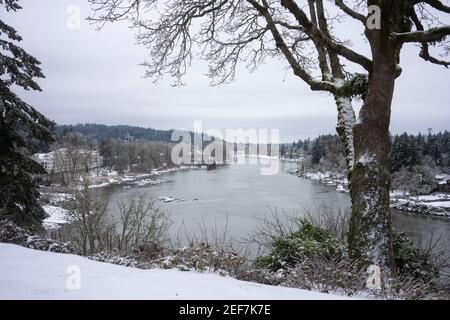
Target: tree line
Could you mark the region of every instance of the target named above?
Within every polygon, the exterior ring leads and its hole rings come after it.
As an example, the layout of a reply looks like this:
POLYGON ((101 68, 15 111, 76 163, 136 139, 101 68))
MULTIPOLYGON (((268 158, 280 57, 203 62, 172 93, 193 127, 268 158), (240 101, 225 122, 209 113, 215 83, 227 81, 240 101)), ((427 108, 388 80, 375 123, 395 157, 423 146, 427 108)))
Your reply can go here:
MULTIPOLYGON (((420 133, 416 135, 404 133, 395 135, 391 135, 390 153, 391 163, 391 172, 396 173, 402 169, 406 169, 422 165, 429 165, 437 168, 442 172, 450 172, 450 133, 446 130, 443 132, 424 134, 420 133)), ((283 144, 280 148, 280 152, 282 156, 292 158, 301 156, 307 158, 307 163, 313 166, 318 166, 325 169, 332 169, 333 167, 339 170, 345 170, 345 163, 343 163, 344 147, 338 135, 334 134, 326 134, 313 139, 308 138, 295 141, 290 145, 283 144)))
POLYGON ((114 125, 110 126, 102 124, 86 123, 87 124, 64 125, 56 125, 55 132, 58 137, 62 137, 67 131, 80 133, 90 142, 100 142, 108 139, 135 140, 144 140, 164 142, 168 143, 171 142, 171 137, 173 130, 161 130, 148 127, 149 128, 125 125, 114 125))

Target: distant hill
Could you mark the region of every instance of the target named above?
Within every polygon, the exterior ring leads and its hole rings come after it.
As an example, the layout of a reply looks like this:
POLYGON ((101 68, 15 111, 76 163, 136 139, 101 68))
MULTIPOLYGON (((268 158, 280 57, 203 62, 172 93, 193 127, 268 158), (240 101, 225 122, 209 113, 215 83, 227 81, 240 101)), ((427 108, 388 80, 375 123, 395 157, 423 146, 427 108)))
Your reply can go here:
POLYGON ((56 126, 55 131, 57 137, 63 136, 65 132, 71 131, 80 133, 84 135, 88 141, 95 141, 100 142, 110 138, 125 140, 132 139, 164 142, 168 143, 171 142, 171 137, 173 130, 160 130, 151 128, 147 128, 125 125, 114 125, 110 126, 101 124, 89 124, 63 125, 56 126))

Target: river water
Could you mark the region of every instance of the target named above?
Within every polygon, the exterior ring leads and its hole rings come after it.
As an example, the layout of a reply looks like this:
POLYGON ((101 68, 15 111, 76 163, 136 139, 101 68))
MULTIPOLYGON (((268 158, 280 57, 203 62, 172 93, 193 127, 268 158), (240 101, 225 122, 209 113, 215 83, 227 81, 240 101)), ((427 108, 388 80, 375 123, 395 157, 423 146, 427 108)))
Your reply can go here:
MULTIPOLYGON (((161 196, 167 196, 186 199, 181 202, 165 202, 156 200, 157 205, 171 215, 173 224, 170 230, 172 237, 176 237, 187 232, 194 235, 205 229, 215 229, 221 233, 227 225, 228 235, 238 239, 246 238, 256 230, 261 218, 269 217, 273 211, 277 211, 279 215, 304 215, 305 209, 324 205, 342 210, 348 210, 350 205, 349 194, 336 192, 335 187, 325 186, 317 181, 302 179, 288 173, 289 169, 295 168, 296 164, 291 162, 279 161, 280 169, 276 175, 261 175, 260 166, 256 164, 233 164, 209 171, 202 169, 183 170, 165 174, 158 178, 166 181, 160 185, 117 187, 113 187, 109 207, 110 212, 117 213, 117 200, 125 199, 135 193, 142 193, 155 200, 161 196)), ((422 238, 425 244, 430 238, 441 237, 450 252, 450 220, 446 219, 409 214, 401 212, 392 212, 393 227, 398 231, 406 232, 412 239, 422 238)))

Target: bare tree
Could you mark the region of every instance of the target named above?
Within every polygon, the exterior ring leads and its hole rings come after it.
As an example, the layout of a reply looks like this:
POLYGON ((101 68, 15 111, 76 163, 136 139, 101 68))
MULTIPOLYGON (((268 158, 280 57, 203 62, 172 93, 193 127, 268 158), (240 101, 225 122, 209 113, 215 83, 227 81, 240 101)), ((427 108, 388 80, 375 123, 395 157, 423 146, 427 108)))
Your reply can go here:
POLYGON ((145 254, 153 254, 157 252, 160 247, 168 241, 168 229, 171 223, 170 217, 166 215, 166 213, 156 206, 154 200, 147 200, 145 194, 134 194, 127 201, 119 200, 117 203, 119 214, 117 242, 117 250, 123 253, 127 253, 133 250, 138 250, 145 254))
POLYGON ((107 206, 109 196, 97 188, 89 188, 89 180, 85 179, 83 185, 76 185, 73 189, 70 200, 67 201, 66 206, 69 212, 70 228, 73 228, 73 241, 77 242, 80 246, 84 255, 95 253, 105 245, 102 242, 105 233, 111 233, 113 226, 109 222, 107 218, 107 206))
POLYGON ((83 165, 86 161, 86 155, 81 151, 85 144, 85 142, 82 135, 71 132, 66 132, 62 138, 60 143, 56 143, 51 147, 55 150, 54 171, 60 173, 62 181, 65 185, 69 185, 79 180, 83 167, 83 165))
POLYGON ((90 19, 102 25, 108 22, 127 20, 138 30, 137 41, 149 49, 151 61, 144 64, 147 68, 147 76, 159 79, 165 72, 175 78, 175 84, 180 84, 188 66, 197 54, 209 62, 209 76, 215 85, 233 80, 237 65, 242 61, 252 70, 268 57, 283 57, 294 74, 306 83, 312 90, 328 92, 334 96, 338 113, 337 131, 344 144, 349 179, 351 183, 352 215, 350 222, 349 240, 352 255, 389 270, 392 264, 391 226, 389 204, 390 175, 389 154, 389 125, 395 80, 402 73, 399 64, 400 51, 406 43, 417 43, 421 45, 420 57, 430 62, 448 67, 450 63, 431 56, 430 47, 438 43, 446 54, 449 48, 443 41, 450 32, 450 26, 442 25, 436 14, 450 14, 450 7, 438 0, 356 0, 350 1, 336 0, 327 4, 329 12, 339 12, 339 15, 328 15, 323 0, 296 1, 292 0, 177 0, 166 2, 154 0, 90 0, 95 13, 90 19), (340 15, 351 18, 362 30, 370 48, 371 57, 367 57, 351 48, 348 41, 333 33, 333 24, 340 15), (351 101, 355 97, 363 99, 363 104, 357 122, 351 101), (344 68, 344 62, 360 69, 361 73, 349 74, 344 68))

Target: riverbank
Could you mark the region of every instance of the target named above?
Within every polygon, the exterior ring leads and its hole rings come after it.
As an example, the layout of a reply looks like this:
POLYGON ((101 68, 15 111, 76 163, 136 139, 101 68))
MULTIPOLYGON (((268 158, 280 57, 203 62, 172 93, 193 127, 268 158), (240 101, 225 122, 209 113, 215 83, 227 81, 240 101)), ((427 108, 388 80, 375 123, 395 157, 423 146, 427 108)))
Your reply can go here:
MULTIPOLYGON (((390 195, 391 199, 391 208, 410 213, 450 218, 450 194, 437 192, 429 195, 424 195, 412 196, 408 194, 397 190, 393 190, 390 195)), ((296 175, 301 178, 313 180, 317 181, 331 188, 335 188, 337 192, 343 192, 348 193, 348 181, 344 173, 328 172, 301 172, 298 170, 293 170, 289 173, 296 175)))
MULTIPOLYGON (((202 169, 196 166, 178 166, 180 167, 154 169, 149 173, 133 173, 129 172, 120 174, 116 171, 104 169, 98 170, 89 176, 89 188, 103 188, 115 185, 127 188, 135 186, 138 187, 161 184, 165 182, 165 180, 158 178, 164 175, 179 171, 197 169, 202 169)), ((71 196, 72 189, 68 186, 56 185, 50 186, 41 186, 41 201, 44 210, 48 216, 43 222, 43 227, 49 230, 55 229, 64 224, 70 222, 70 214, 64 207, 64 202, 68 200, 71 196)), ((163 196, 161 201, 168 202, 179 200, 174 198, 163 196)))
POLYGON ((327 171, 325 172, 316 172, 300 171, 298 169, 289 171, 289 173, 297 176, 301 178, 317 181, 329 187, 333 187, 337 190, 335 191, 349 193, 348 186, 348 180, 345 174, 327 171))
POLYGON ((407 212, 424 214, 428 215, 444 217, 450 218, 450 195, 443 193, 434 193, 429 195, 411 196, 403 193, 399 191, 394 190, 391 194, 391 208, 407 212))
POLYGON ((129 172, 120 174, 116 171, 110 170, 104 170, 100 171, 100 174, 91 175, 89 179, 90 179, 90 188, 103 187, 114 185, 136 185, 140 186, 157 184, 164 183, 164 180, 156 178, 151 177, 157 177, 165 174, 183 170, 200 169, 196 166, 177 166, 179 167, 153 169, 150 173, 135 173, 129 172))

